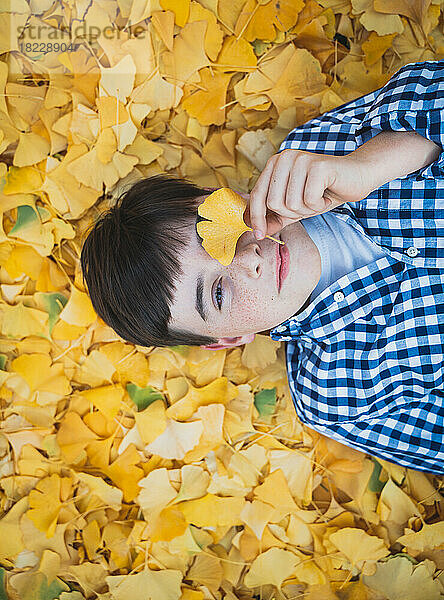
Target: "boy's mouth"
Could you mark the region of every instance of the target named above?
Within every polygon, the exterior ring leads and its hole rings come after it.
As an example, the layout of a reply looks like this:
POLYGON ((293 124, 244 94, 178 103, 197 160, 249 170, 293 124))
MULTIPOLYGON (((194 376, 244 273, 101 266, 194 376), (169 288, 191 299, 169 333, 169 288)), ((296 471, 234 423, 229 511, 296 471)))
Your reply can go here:
MULTIPOLYGON (((286 245, 276 244, 276 276, 278 292, 280 292, 282 287, 283 282, 287 276, 289 271, 289 266, 290 258, 288 249, 286 245)), ((277 239, 281 239, 280 234, 279 237, 275 236, 277 239)))

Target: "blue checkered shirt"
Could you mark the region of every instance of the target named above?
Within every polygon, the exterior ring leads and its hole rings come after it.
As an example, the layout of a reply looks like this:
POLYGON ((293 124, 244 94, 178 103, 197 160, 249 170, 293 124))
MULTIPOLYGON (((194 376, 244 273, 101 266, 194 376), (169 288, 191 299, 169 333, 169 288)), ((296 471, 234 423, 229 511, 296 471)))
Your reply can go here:
MULTIPOLYGON (((301 311, 270 331, 272 339, 287 342, 286 353, 288 380, 297 415, 309 427, 346 445, 399 465, 444 475, 444 150, 435 162, 406 176, 387 183, 359 202, 345 204, 333 210, 345 221, 370 236, 385 252, 384 256, 341 277, 318 295, 301 311)), ((348 154, 383 130, 415 131, 444 148, 444 60, 407 64, 394 74, 382 88, 332 110, 291 131, 281 145, 278 152, 290 148, 324 154, 343 155, 348 154)))

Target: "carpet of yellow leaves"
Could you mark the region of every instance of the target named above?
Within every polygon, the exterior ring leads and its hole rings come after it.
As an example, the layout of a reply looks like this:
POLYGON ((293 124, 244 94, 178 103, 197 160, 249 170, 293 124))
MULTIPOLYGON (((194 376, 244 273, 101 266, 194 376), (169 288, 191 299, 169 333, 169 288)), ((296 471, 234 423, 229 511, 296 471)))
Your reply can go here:
POLYGON ((259 598, 266 600, 438 600, 444 592, 444 537, 442 479, 377 460, 332 441, 301 425, 295 416, 286 377, 283 345, 260 334, 249 346, 214 352, 192 347, 144 348, 124 343, 96 317, 82 282, 78 263, 83 231, 119 190, 134 179, 167 171, 204 185, 248 192, 268 159, 291 128, 377 88, 405 63, 444 58, 442 3, 437 0, 18 0, 3 3, 0 13, 0 208, 0 325, 0 600, 227 600, 259 598))

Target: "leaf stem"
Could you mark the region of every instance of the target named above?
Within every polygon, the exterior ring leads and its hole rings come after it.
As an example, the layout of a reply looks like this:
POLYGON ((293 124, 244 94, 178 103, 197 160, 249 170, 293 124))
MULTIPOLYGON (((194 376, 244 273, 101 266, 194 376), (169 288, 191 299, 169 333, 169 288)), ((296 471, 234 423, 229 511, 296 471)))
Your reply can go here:
POLYGON ((279 240, 268 235, 264 236, 278 243, 279 244, 283 245, 286 243, 281 240, 279 240))

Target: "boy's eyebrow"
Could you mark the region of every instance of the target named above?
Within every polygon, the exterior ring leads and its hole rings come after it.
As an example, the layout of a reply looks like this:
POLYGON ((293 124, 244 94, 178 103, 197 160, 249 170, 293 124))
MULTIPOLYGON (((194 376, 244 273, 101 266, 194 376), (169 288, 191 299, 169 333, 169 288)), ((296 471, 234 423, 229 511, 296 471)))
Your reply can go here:
MULTIPOLYGON (((197 278, 196 292, 195 307, 202 319, 206 322, 208 317, 208 312, 206 304, 203 299, 204 277, 202 272, 200 272, 197 278)), ((196 226, 197 224, 202 218, 198 215, 196 219, 195 228, 196 237, 198 242, 201 247, 202 245, 202 240, 198 234, 196 226)))
POLYGON ((197 311, 201 317, 206 323, 207 320, 208 312, 203 300, 203 285, 204 281, 203 274, 204 273, 200 272, 197 278, 196 295, 195 307, 197 311))

